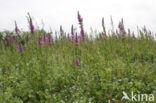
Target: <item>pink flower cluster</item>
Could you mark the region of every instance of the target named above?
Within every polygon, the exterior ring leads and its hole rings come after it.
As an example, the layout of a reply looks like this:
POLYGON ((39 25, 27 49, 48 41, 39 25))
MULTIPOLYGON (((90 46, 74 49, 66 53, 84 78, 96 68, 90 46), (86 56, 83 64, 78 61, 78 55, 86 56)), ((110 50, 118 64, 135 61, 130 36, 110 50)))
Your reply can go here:
POLYGON ((49 33, 48 35, 44 35, 39 38, 38 43, 39 47, 40 47, 44 44, 52 45, 53 41, 53 39, 51 35, 49 33))

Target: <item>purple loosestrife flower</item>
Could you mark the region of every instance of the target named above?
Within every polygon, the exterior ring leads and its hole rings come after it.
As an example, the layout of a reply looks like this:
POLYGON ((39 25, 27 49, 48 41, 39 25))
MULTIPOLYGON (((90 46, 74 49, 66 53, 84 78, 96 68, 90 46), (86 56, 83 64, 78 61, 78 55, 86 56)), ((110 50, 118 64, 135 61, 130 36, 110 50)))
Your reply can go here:
POLYGON ((76 66, 80 66, 80 59, 76 58, 74 61, 76 65, 76 66))
POLYGON ((45 35, 44 38, 44 42, 48 44, 49 40, 49 36, 45 35))
POLYGON ((85 40, 84 33, 84 29, 82 27, 80 32, 82 37, 82 40, 85 40))
POLYGON ((42 42, 43 44, 42 39, 41 41, 39 38, 38 43, 40 49, 42 46, 42 42))
POLYGON ((75 37, 75 42, 78 47, 79 39, 77 33, 75 37))
POLYGON ((41 36, 37 42, 40 49, 42 46, 42 44, 46 43, 45 42, 44 36, 41 36))
POLYGON ((15 42, 14 37, 12 36, 7 36, 7 41, 12 43, 15 42))
POLYGON ((16 46, 18 52, 23 52, 23 45, 19 44, 16 46))
POLYGON ((30 25, 30 30, 33 35, 34 33, 34 26, 31 20, 30 25))
POLYGON ((42 37, 41 35, 41 39, 43 43, 46 43, 46 36, 44 34, 42 37))
POLYGON ((44 35, 39 38, 38 43, 39 47, 41 48, 42 44, 46 44, 51 45, 53 41, 53 39, 51 35, 50 34, 48 35, 44 35))
POLYGON ((79 14, 79 10, 77 14, 78 16, 78 20, 79 24, 82 24, 83 20, 81 17, 80 12, 79 14))
POLYGON ((28 19, 30 31, 33 35, 34 33, 34 27, 33 23, 32 18, 28 12, 28 19))
POLYGON ((124 26, 123 20, 122 18, 120 23, 119 21, 119 26, 118 26, 120 33, 122 37, 122 39, 123 41, 126 37, 126 32, 124 26))
POLYGON ((18 34, 19 34, 19 30, 16 22, 15 20, 15 33, 18 34))
POLYGON ((78 15, 77 13, 78 17, 77 16, 80 27, 80 33, 83 41, 84 39, 85 41, 85 35, 83 25, 83 19, 80 14, 78 10, 78 15))
POLYGON ((74 38, 74 28, 72 24, 71 31, 71 36, 73 40, 74 38))

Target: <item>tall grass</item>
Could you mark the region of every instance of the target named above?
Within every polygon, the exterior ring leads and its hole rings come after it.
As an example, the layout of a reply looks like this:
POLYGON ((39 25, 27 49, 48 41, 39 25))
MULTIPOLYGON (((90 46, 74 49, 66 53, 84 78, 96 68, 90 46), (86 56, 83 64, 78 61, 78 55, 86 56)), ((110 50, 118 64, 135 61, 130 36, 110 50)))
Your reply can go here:
POLYGON ((98 34, 94 39, 92 36, 88 36, 84 31, 83 25, 82 18, 78 12, 78 21, 80 25, 80 32, 74 31, 74 27, 71 28, 71 33, 68 34, 64 32, 62 26, 60 28, 60 35, 56 37, 49 33, 43 30, 37 30, 34 26, 30 15, 28 15, 28 19, 30 30, 30 32, 23 32, 18 29, 18 26, 15 21, 15 32, 1 32, 0 35, 0 103, 107 103, 109 100, 113 103, 135 103, 130 101, 121 101, 123 91, 130 93, 132 92, 130 91, 151 94, 156 94, 156 43, 153 35, 145 28, 139 31, 137 38, 129 29, 128 33, 125 29, 123 20, 120 21, 119 25, 119 29, 115 32, 107 33, 104 23, 104 18, 102 21, 102 25, 103 31, 98 34))

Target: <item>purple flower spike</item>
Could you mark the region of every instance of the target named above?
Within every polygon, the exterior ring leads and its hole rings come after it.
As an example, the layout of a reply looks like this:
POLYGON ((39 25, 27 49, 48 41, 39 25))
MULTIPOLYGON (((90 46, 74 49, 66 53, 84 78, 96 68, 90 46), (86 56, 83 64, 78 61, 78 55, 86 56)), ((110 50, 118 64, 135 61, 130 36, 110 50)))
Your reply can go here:
POLYGON ((80 59, 76 58, 74 61, 76 65, 76 66, 80 66, 80 59))
POLYGON ((74 28, 72 24, 71 31, 71 36, 73 40, 74 38, 74 28))
POLYGON ((15 20, 15 33, 18 34, 19 34, 19 30, 16 22, 15 20))
POLYGON ((44 35, 42 36, 41 36, 37 42, 38 42, 38 45, 40 49, 42 46, 42 44, 46 43, 45 35, 44 35))
POLYGON ((20 44, 19 43, 16 47, 18 52, 23 52, 23 46, 20 44))
POLYGON ((80 33, 83 41, 84 39, 85 41, 85 35, 83 25, 83 19, 80 14, 78 10, 78 20, 80 27, 80 33))
POLYGON ((15 42, 14 38, 12 37, 14 36, 7 36, 7 41, 10 42, 15 42))
POLYGON ((41 49, 42 44, 42 40, 38 40, 39 49, 40 47, 41 49))
POLYGON ((31 22, 30 24, 30 30, 33 35, 34 33, 34 26, 31 22))
POLYGON ((82 37, 84 38, 84 29, 82 27, 80 32, 82 37))
POLYGON ((34 33, 34 26, 32 20, 32 18, 28 12, 28 19, 30 31, 33 35, 34 33))
POLYGON ((76 45, 78 45, 79 41, 78 39, 78 35, 76 33, 75 40, 76 45))
POLYGON ((52 45, 53 41, 53 39, 51 35, 49 34, 47 35, 45 35, 41 36, 37 42, 40 48, 41 48, 42 44, 45 44, 52 45))
POLYGON ((120 23, 119 21, 119 26, 118 26, 120 33, 122 37, 122 39, 123 41, 126 37, 126 33, 123 20, 122 18, 120 23))
POLYGON ((83 19, 82 19, 80 14, 78 10, 78 15, 77 13, 78 17, 78 21, 80 25, 83 21, 83 19))

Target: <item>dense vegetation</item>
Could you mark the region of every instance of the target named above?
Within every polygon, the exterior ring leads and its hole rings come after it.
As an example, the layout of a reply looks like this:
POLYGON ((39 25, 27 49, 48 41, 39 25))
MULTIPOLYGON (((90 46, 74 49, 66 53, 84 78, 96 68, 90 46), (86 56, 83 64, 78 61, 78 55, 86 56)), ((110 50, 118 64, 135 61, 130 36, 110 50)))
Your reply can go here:
POLYGON ((71 33, 68 34, 64 32, 62 27, 60 27, 60 35, 54 36, 54 34, 46 32, 42 29, 43 30, 37 30, 34 26, 30 15, 28 15, 28 19, 30 30, 30 32, 23 32, 19 30, 17 25, 15 22, 15 32, 10 32, 6 31, 0 33, 0 103, 107 103, 108 101, 111 103, 135 103, 135 102, 124 100, 122 101, 121 99, 123 95, 122 92, 124 91, 129 94, 133 91, 137 93, 156 94, 156 43, 153 34, 145 28, 145 27, 138 32, 138 36, 135 36, 130 30, 126 31, 124 27, 123 20, 121 20, 119 24, 119 28, 116 32, 112 31, 111 33, 106 32, 103 19, 102 22, 103 31, 97 34, 87 35, 83 28, 83 19, 78 12, 78 19, 80 26, 80 33, 74 31, 74 27, 71 28, 71 33))

